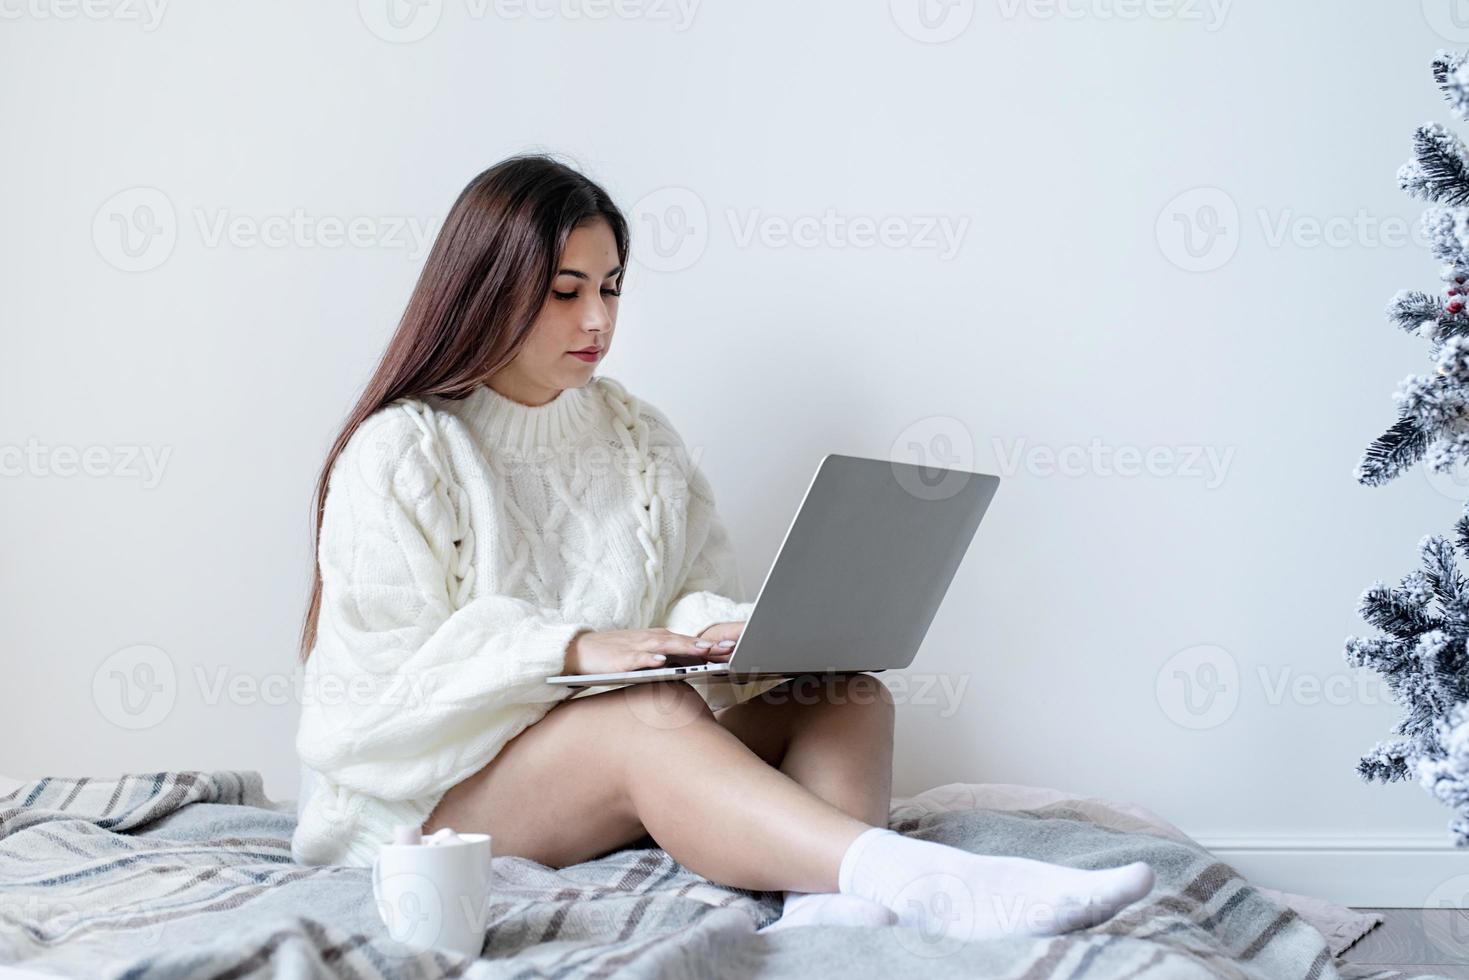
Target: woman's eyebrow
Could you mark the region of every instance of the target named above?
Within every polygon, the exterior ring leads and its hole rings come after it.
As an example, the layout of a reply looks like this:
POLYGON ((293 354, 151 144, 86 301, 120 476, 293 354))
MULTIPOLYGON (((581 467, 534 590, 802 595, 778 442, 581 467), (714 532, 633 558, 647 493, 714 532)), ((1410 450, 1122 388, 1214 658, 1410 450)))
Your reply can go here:
MULTIPOLYGON (((568 275, 583 280, 589 280, 590 278, 587 274, 579 270, 570 268, 563 268, 557 271, 557 275, 568 275)), ((610 278, 622 272, 623 267, 620 265, 614 267, 605 274, 603 278, 610 278)))

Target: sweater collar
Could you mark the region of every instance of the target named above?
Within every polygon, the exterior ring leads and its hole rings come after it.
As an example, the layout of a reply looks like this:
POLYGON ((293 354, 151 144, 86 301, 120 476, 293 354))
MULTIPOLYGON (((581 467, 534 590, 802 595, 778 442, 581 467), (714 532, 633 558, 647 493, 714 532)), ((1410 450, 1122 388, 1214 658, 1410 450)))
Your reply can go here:
POLYGON ((503 395, 483 382, 463 400, 464 415, 491 447, 528 450, 540 447, 564 445, 588 429, 595 418, 593 380, 584 386, 564 389, 552 400, 540 406, 530 406, 503 395))

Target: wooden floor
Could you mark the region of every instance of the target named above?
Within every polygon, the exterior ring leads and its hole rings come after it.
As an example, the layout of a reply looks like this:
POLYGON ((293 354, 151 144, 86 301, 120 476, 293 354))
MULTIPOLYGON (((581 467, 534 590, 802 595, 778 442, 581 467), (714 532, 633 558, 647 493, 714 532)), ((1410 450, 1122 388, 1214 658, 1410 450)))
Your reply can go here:
POLYGON ((1385 920, 1345 953, 1343 959, 1347 962, 1398 970, 1411 974, 1432 974, 1459 980, 1469 980, 1469 910, 1388 908, 1359 910, 1383 914, 1385 920))

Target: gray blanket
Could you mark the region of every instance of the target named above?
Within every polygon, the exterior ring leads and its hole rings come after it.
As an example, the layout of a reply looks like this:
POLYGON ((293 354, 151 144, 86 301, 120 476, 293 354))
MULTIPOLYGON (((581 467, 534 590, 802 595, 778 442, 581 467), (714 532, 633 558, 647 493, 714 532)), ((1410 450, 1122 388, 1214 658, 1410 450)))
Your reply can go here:
POLYGON ((479 960, 397 947, 376 918, 367 869, 299 866, 289 855, 294 811, 265 797, 258 772, 168 772, 99 779, 52 778, 24 785, 0 800, 0 962, 68 976, 141 980, 283 976, 297 978, 767 977, 806 980, 816 976, 1077 978, 1276 978, 1398 977, 1402 974, 1339 971, 1320 933, 1288 909, 1272 902, 1201 848, 1161 837, 1118 833, 1060 805, 1029 811, 957 810, 894 823, 900 832, 978 852, 1024 856, 1092 869, 1146 859, 1158 873, 1155 891, 1103 925, 1058 937, 946 943, 902 927, 868 930, 806 926, 757 936, 755 929, 779 916, 779 896, 718 886, 682 867, 659 848, 629 849, 557 872, 515 856, 494 858, 495 888, 484 950, 479 960))

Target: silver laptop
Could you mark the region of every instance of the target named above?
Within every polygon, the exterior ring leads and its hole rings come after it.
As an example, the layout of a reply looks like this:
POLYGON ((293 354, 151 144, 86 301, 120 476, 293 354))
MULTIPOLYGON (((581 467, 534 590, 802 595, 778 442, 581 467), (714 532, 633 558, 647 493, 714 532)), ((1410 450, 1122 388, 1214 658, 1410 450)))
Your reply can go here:
POLYGON ((688 663, 620 672, 554 676, 547 682, 572 687, 660 681, 690 675, 725 675, 737 683, 763 677, 905 668, 912 662, 998 485, 998 476, 837 454, 823 457, 762 585, 750 615, 728 661, 707 664, 697 658, 671 657, 688 663))

